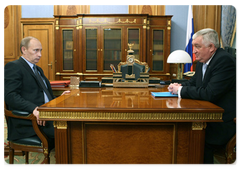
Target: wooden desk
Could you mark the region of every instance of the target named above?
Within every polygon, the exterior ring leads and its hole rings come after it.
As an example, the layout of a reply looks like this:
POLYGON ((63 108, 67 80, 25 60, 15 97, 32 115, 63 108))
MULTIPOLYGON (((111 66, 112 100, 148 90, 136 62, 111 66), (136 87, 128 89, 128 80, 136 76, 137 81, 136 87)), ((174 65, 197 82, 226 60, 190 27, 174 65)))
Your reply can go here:
POLYGON ((54 121, 55 131, 55 141, 56 163, 70 163, 74 164, 87 163, 93 164, 122 163, 127 164, 144 163, 148 164, 191 163, 203 163, 203 156, 206 122, 221 122, 223 110, 217 106, 209 102, 196 100, 172 98, 155 98, 151 96, 151 91, 167 91, 166 87, 162 86, 158 88, 84 88, 72 90, 70 94, 61 96, 39 107, 40 115, 40 120, 49 120, 54 121))

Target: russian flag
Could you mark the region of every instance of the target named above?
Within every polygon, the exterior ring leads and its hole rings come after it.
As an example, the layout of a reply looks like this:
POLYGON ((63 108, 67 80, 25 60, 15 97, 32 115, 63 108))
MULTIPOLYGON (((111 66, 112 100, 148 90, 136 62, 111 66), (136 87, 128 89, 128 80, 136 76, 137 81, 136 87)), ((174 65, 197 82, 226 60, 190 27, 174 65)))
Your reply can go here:
MULTIPOLYGON (((195 61, 195 55, 191 52, 193 51, 192 42, 192 37, 194 33, 194 27, 193 20, 192 7, 193 6, 189 5, 188 15, 187 26, 186 42, 186 46, 185 50, 191 57, 192 58, 192 62, 195 61)), ((184 68, 184 72, 193 71, 193 67, 192 63, 188 63, 186 64, 185 64, 184 68)))

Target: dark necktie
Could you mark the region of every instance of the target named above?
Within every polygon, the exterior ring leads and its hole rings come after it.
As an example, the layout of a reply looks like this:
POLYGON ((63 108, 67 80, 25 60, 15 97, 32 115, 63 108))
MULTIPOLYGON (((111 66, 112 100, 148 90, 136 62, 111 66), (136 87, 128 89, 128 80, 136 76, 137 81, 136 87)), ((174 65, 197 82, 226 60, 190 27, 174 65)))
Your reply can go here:
POLYGON ((33 66, 35 74, 37 78, 37 79, 42 87, 47 96, 50 102, 51 99, 52 101, 52 98, 47 88, 46 87, 45 82, 44 84, 43 80, 40 75, 37 69, 36 65, 33 66))

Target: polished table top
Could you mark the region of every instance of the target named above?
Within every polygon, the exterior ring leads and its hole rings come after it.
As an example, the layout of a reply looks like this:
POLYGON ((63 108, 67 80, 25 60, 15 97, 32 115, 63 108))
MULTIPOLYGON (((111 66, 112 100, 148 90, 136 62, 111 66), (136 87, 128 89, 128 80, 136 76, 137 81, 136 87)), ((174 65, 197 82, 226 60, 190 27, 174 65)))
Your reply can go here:
POLYGON ((160 86, 157 88, 111 88, 113 87, 105 88, 84 88, 74 89, 68 94, 59 97, 39 107, 40 115, 40 119, 45 120, 60 120, 73 121, 78 120, 80 121, 97 119, 98 120, 118 120, 122 119, 127 120, 149 120, 156 121, 162 120, 166 121, 170 120, 183 121, 193 120, 210 121, 221 121, 222 117, 223 109, 207 101, 187 99, 181 99, 176 97, 168 98, 154 98, 151 94, 151 92, 162 92, 167 91, 167 86, 160 86))

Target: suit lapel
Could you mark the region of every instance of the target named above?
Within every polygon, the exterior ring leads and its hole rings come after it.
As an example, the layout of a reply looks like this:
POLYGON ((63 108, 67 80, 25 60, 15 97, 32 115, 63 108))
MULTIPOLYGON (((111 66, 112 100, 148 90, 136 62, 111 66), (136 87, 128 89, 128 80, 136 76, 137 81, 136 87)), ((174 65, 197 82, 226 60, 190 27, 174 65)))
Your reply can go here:
POLYGON ((27 71, 35 80, 40 88, 42 88, 37 79, 35 74, 31 68, 28 64, 29 63, 25 63, 27 62, 23 59, 22 58, 21 56, 19 59, 19 60, 22 64, 23 66, 27 71))
MULTIPOLYGON (((35 74, 28 64, 24 59, 23 60, 21 56, 19 59, 19 62, 23 65, 24 69, 26 69, 29 74, 34 78, 40 88, 42 89, 42 87, 37 79, 35 74)), ((37 70, 39 71, 41 75, 44 79, 47 85, 48 90, 51 91, 52 91, 51 86, 48 80, 45 76, 42 69, 38 66, 37 65, 37 70)), ((53 98, 54 98, 52 94, 53 93, 50 93, 53 98)))
POLYGON ((23 60, 21 56, 19 59, 19 60, 22 64, 23 66, 27 71, 28 72, 36 79, 35 75, 33 71, 30 67, 26 62, 24 59, 23 60))

